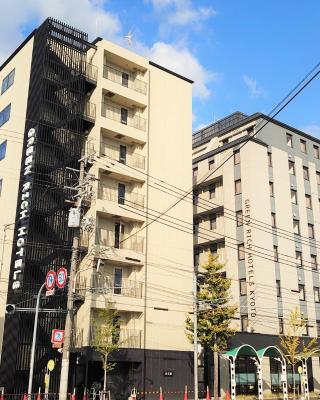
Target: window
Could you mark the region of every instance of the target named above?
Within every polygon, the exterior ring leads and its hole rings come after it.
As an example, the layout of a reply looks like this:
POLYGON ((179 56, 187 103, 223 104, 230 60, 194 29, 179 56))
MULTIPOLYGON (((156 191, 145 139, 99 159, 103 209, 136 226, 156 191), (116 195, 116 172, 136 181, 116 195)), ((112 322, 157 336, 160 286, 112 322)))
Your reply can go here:
POLYGON ((120 246, 123 234, 124 234, 124 225, 121 223, 115 223, 115 230, 114 243, 114 247, 116 248, 120 248, 120 246))
POLYGON ((314 233, 314 225, 312 224, 308 224, 308 236, 310 239, 314 239, 315 238, 314 233))
POLYGON ((212 159, 208 161, 209 170, 210 170, 214 169, 215 163, 214 159, 212 159))
POLYGON ((194 266, 199 266, 199 249, 195 249, 194 252, 194 266))
POLYGON ((15 71, 15 69, 13 69, 3 80, 2 82, 1 93, 2 94, 14 83, 15 71))
POLYGON ((313 147, 313 153, 315 158, 319 159, 320 157, 319 147, 315 145, 313 147))
POLYGON ((307 153, 307 146, 306 141, 301 139, 300 142, 300 148, 303 153, 307 153))
POLYGON ((316 172, 316 176, 317 184, 320 185, 320 172, 316 172))
POLYGON ((125 204, 125 184, 121 183, 119 183, 118 186, 118 204, 123 204, 121 205, 125 204))
POLYGON ((303 265, 302 257, 302 253, 300 251, 296 251, 296 257, 297 265, 298 267, 302 267, 303 265))
POLYGON ((302 336, 309 336, 309 327, 308 320, 302 320, 305 324, 304 331, 302 332, 302 336))
POLYGON ((308 167, 304 166, 303 167, 303 177, 304 179, 309 181, 309 172, 308 167))
POLYGON ((198 167, 193 167, 193 177, 197 177, 198 173, 198 167))
POLYGON ((281 285, 280 280, 276 280, 276 287, 277 297, 281 297, 281 285))
POLYGON ((129 77, 128 73, 122 72, 122 86, 128 87, 129 77))
POLYGON ((241 186, 241 180, 236 180, 235 183, 235 193, 236 195, 241 194, 241 189, 242 191, 241 186))
POLYGON ((271 215, 271 224, 273 228, 276 228, 276 214, 272 212, 271 215))
POLYGON ((236 219, 237 225, 238 227, 243 225, 243 215, 242 210, 240 210, 236 212, 236 219))
POLYGON ((292 135, 288 133, 286 133, 286 137, 287 145, 291 147, 293 147, 292 135))
POLYGON ((318 303, 320 302, 320 291, 319 287, 315 287, 313 288, 314 292, 314 300, 317 304, 318 303))
POLYGON ((241 315, 241 331, 243 332, 247 332, 248 330, 248 316, 246 315, 241 315))
POLYGON ((125 108, 121 108, 121 123, 127 125, 128 115, 128 110, 125 108))
POLYGON ((316 321, 317 331, 317 337, 320 337, 320 321, 318 320, 316 321))
POLYGON ((269 182, 270 196, 273 197, 274 195, 274 186, 273 182, 269 182))
POLYGON ((270 152, 268 152, 268 166, 271 167, 272 167, 272 153, 270 152))
POLYGON ((126 163, 127 147, 124 145, 120 145, 119 152, 119 162, 123 164, 127 164, 126 163))
POLYGON ((10 118, 11 108, 11 104, 10 104, 4 108, 0 113, 0 127, 6 123, 10 118))
POLYGON ((277 262, 279 261, 278 246, 274 245, 273 247, 274 255, 274 261, 277 262))
POLYGON ((284 334, 284 324, 283 317, 279 317, 278 319, 279 323, 279 334, 284 334))
POLYGON ((7 145, 7 140, 5 140, 5 141, 1 143, 0 148, 0 160, 3 160, 5 158, 7 145))
POLYGON ((0 179, 0 196, 1 196, 3 184, 3 179, 0 179))
POLYGON ((299 296, 299 300, 305 301, 305 285, 301 284, 298 285, 299 296))
POLYGON ((122 268, 115 268, 114 271, 114 294, 121 295, 122 291, 122 268))
POLYGON ((317 256, 313 254, 310 255, 311 261, 311 265, 313 270, 317 270, 317 256))
POLYGON ((308 209, 312 209, 312 205, 311 196, 309 195, 305 195, 306 202, 306 206, 308 209))
POLYGON ((211 214, 210 217, 210 230, 216 229, 216 223, 217 215, 215 214, 211 214))
POLYGON ((236 150, 235 152, 234 150, 234 165, 240 164, 240 150, 236 150))
POLYGON ((299 220, 293 219, 293 230, 294 234, 299 235, 300 235, 300 227, 299 220))
POLYGON ((193 226, 193 234, 198 234, 199 230, 199 220, 195 220, 193 226))
POLYGON ((297 198, 297 191, 292 189, 291 190, 291 200, 292 204, 296 204, 298 203, 297 198))
POLYGON ((209 199, 211 199, 215 198, 216 186, 216 184, 210 184, 209 187, 209 199))
POLYGON ((218 253, 218 246, 215 242, 214 244, 211 244, 209 248, 209 250, 213 257, 216 257, 218 253))
POLYGON ((239 244, 238 247, 238 260, 240 261, 245 259, 245 251, 244 244, 239 244))
POLYGON ((240 290, 240 296, 246 296, 247 294, 247 285, 246 280, 247 279, 243 278, 239 280, 240 290))
POLYGON ((199 196, 198 192, 199 191, 195 190, 193 192, 193 205, 197 205, 198 204, 199 196))
POLYGON ((295 175, 295 164, 294 162, 289 160, 288 162, 289 168, 289 172, 291 175, 295 175))

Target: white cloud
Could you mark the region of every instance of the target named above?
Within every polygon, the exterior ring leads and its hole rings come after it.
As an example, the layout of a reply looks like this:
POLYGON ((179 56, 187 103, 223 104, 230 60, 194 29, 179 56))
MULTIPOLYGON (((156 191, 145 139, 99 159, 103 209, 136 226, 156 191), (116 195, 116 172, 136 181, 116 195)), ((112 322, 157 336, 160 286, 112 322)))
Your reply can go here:
POLYGON ((315 124, 311 124, 306 126, 305 126, 301 128, 301 130, 312 135, 317 137, 320 138, 320 125, 315 124))
POLYGON ((264 91, 260 88, 258 87, 257 82, 255 79, 247 75, 243 75, 243 77, 242 78, 248 89, 252 97, 258 97, 264 94, 264 91))
POLYGON ((203 67, 195 56, 191 53, 187 47, 181 47, 178 45, 161 42, 156 42, 149 51, 149 56, 151 60, 188 78, 194 81, 193 88, 193 96, 200 98, 207 98, 211 93, 207 83, 212 80, 217 79, 217 75, 210 72, 203 67))

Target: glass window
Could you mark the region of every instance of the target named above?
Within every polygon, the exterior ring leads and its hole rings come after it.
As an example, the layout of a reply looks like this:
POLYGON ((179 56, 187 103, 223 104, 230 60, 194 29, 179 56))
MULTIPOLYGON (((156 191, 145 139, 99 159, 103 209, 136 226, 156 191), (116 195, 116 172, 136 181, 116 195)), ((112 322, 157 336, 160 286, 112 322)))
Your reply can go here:
POLYGON ((240 150, 236 150, 235 152, 234 150, 234 163, 235 165, 240 164, 240 150))
POLYGON ((199 266, 199 251, 200 250, 196 249, 194 251, 194 264, 195 266, 199 266))
POLYGON ((122 86, 128 87, 129 77, 128 73, 122 72, 122 86))
POLYGON ((298 267, 302 267, 303 265, 302 257, 302 253, 300 251, 296 251, 296 257, 297 265, 298 267))
POLYGON ((236 219, 237 225, 238 227, 243 225, 243 215, 242 210, 240 210, 236 212, 236 219))
POLYGON ((211 160, 210 159, 208 163, 209 169, 210 170, 214 169, 215 163, 214 159, 211 160))
POLYGON ((211 214, 210 217, 210 230, 216 229, 216 225, 217 215, 215 214, 211 214))
POLYGON ((295 175, 295 164, 294 162, 289 160, 288 162, 289 168, 289 172, 291 175, 295 175))
POLYGON ((305 301, 305 285, 301 284, 298 285, 299 295, 299 300, 305 301))
POLYGON ((281 297, 281 285, 280 280, 276 280, 276 285, 277 297, 281 297))
POLYGON ((316 172, 316 176, 317 184, 320 185, 320 172, 316 172))
POLYGON ((319 159, 320 157, 319 147, 315 145, 313 147, 313 153, 315 158, 319 159))
POLYGON ((279 334, 284 334, 284 324, 283 317, 279 317, 279 334))
POLYGON ((193 177, 197 177, 198 173, 198 167, 193 167, 193 177))
POLYGON ((240 288, 240 296, 246 296, 247 294, 247 285, 246 280, 247 279, 243 278, 239 280, 240 288))
POLYGON ((313 254, 312 253, 310 257, 311 259, 311 265, 313 270, 317 270, 317 256, 313 254))
POLYGON ((297 198, 297 191, 292 189, 291 190, 291 201, 293 204, 297 204, 298 203, 297 198))
POLYGON ((271 215, 271 224, 273 228, 276 228, 276 214, 272 212, 271 215))
POLYGON ((197 190, 194 190, 193 193, 193 204, 196 205, 198 204, 199 199, 199 195, 197 190))
POLYGON ((287 145, 291 147, 293 147, 292 136, 291 134, 287 133, 286 132, 286 137, 287 145))
POLYGON ((248 316, 246 315, 241 315, 241 331, 243 332, 247 332, 248 330, 248 316))
POLYGON ((309 336, 309 327, 308 320, 304 320, 305 325, 304 330, 302 333, 302 336, 309 336))
POLYGON ((214 183, 212 184, 210 184, 209 187, 209 199, 211 199, 215 198, 216 186, 216 184, 214 183))
POLYGON ((273 182, 269 182, 270 196, 272 196, 273 198, 274 194, 274 186, 273 182))
POLYGON ((309 180, 309 172, 308 168, 309 167, 303 166, 303 176, 305 180, 309 180))
POLYGON ((11 108, 11 104, 10 104, 4 108, 0 113, 0 127, 4 125, 10 118, 11 108))
POLYGON ((242 191, 241 186, 241 180, 236 180, 235 183, 235 194, 238 195, 236 194, 241 194, 241 189, 242 191))
POLYGON ((215 243, 214 243, 210 245, 209 250, 213 257, 216 257, 218 253, 218 245, 215 243))
POLYGON ((279 261, 278 246, 274 245, 273 247, 274 253, 274 261, 277 262, 279 261))
POLYGON ((319 287, 315 287, 313 288, 314 290, 314 301, 318 303, 320 302, 320 292, 319 287))
POLYGON ((127 125, 128 115, 128 109, 125 108, 121 108, 121 123, 127 125))
POLYGON ((308 224, 308 236, 310 239, 314 239, 315 238, 314 233, 314 225, 312 224, 308 224))
POLYGON ((312 205, 311 196, 309 195, 305 195, 306 201, 306 207, 310 209, 312 209, 312 205))
POLYGON ((300 235, 300 227, 299 220, 293 219, 293 230, 294 234, 300 235))
POLYGON ((272 153, 270 152, 268 152, 268 166, 271 167, 272 167, 272 153))
POLYGON ((320 337, 320 321, 318 320, 316 321, 317 329, 317 337, 320 337))
POLYGON ((0 144, 0 160, 3 160, 4 159, 6 155, 7 141, 6 139, 5 141, 0 144))
POLYGON ((244 260, 245 258, 245 251, 244 244, 239 244, 238 247, 238 260, 244 260))
POLYGON ((114 294, 116 294, 121 295, 122 289, 122 268, 115 268, 114 271, 114 294))
POLYGON ((123 164, 126 164, 127 148, 125 145, 120 145, 119 150, 119 162, 123 164))
POLYGON ((300 142, 300 146, 301 150, 303 153, 307 153, 307 149, 306 145, 307 147, 306 141, 301 139, 300 142))
POLYGON ((118 186, 118 204, 120 204, 124 205, 125 203, 125 195, 126 189, 125 184, 121 183, 119 183, 118 186))
POLYGON ((3 80, 2 82, 1 93, 2 94, 14 83, 15 71, 15 69, 13 69, 3 80))

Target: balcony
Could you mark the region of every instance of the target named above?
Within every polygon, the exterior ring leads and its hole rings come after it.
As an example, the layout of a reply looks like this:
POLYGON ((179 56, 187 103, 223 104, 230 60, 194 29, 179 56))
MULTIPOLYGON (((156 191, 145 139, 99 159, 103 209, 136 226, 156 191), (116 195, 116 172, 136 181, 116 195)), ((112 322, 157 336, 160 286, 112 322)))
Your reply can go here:
POLYGON ((137 115, 133 112, 127 109, 117 105, 115 103, 103 102, 101 109, 101 113, 102 117, 104 117, 125 125, 129 126, 142 131, 146 131, 146 119, 137 115))
POLYGON ((118 161, 126 165, 136 168, 145 169, 145 156, 133 152, 131 153, 127 153, 125 159, 120 157, 120 144, 119 146, 115 146, 111 144, 106 141, 102 140, 101 147, 101 155, 105 156, 111 159, 112 160, 118 161))
MULTIPOLYGON (((117 342, 120 348, 141 348, 142 338, 142 332, 141 330, 131 329, 120 329, 120 333, 117 342)), ((95 327, 96 326, 91 326, 90 329, 90 346, 94 345, 96 333, 99 328, 95 327)))
POLYGON ((96 85, 98 72, 98 68, 92 64, 85 61, 78 61, 69 65, 64 64, 62 61, 55 61, 52 59, 47 59, 47 67, 45 70, 45 77, 50 80, 59 84, 68 84, 72 83, 81 77, 85 77, 88 82, 96 85))
POLYGON ((98 199, 103 200, 112 201, 110 202, 115 202, 121 205, 126 205, 131 207, 143 209, 145 201, 145 196, 138 193, 132 192, 125 192, 124 197, 122 197, 118 190, 114 187, 110 187, 109 185, 102 184, 100 183, 98 187, 98 199))
POLYGON ((122 279, 120 284, 115 282, 114 280, 102 275, 94 274, 91 280, 91 290, 96 293, 111 294, 111 295, 127 297, 136 298, 141 299, 143 292, 143 283, 135 280, 126 279, 122 279))
POLYGON ((88 101, 85 104, 83 113, 84 119, 90 122, 93 122, 94 124, 96 117, 96 106, 95 104, 88 101))
POLYGON ((104 65, 103 76, 105 78, 124 87, 126 87, 144 95, 147 93, 147 83, 142 80, 139 79, 134 76, 122 71, 118 70, 113 67, 109 65, 104 65))
POLYGON ((97 234, 99 243, 97 243, 98 245, 112 247, 118 249, 122 249, 134 251, 139 253, 143 253, 144 247, 144 237, 133 234, 132 237, 131 234, 123 235, 121 236, 120 240, 115 236, 115 232, 111 230, 102 229, 97 227, 97 234))

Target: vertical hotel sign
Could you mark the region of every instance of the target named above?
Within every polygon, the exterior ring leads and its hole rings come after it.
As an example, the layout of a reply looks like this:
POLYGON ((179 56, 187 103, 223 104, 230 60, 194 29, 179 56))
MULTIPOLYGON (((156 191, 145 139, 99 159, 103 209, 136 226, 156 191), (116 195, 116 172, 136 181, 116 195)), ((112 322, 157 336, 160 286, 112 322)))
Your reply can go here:
POLYGON ((35 154, 36 128, 30 128, 27 134, 27 141, 24 154, 24 160, 22 166, 20 193, 20 197, 18 201, 17 220, 15 230, 16 228, 15 237, 15 249, 13 261, 13 278, 12 287, 13 291, 17 291, 23 287, 23 275, 25 266, 26 248, 29 226, 31 203, 31 195, 33 180, 33 170, 35 154))

